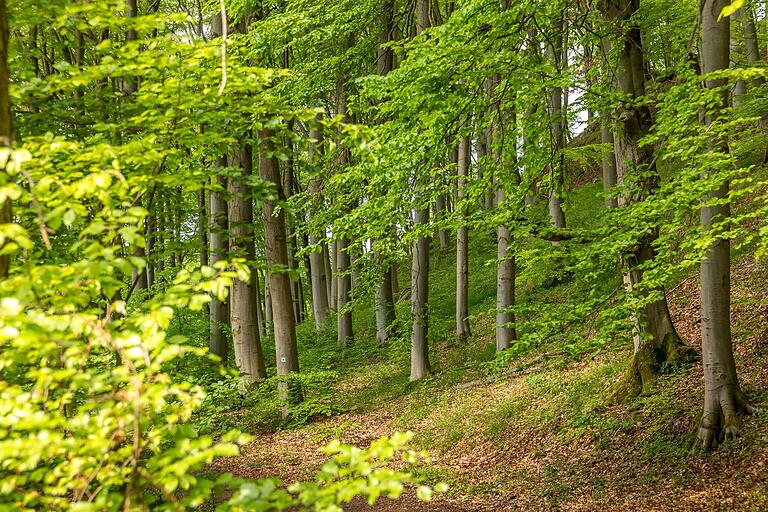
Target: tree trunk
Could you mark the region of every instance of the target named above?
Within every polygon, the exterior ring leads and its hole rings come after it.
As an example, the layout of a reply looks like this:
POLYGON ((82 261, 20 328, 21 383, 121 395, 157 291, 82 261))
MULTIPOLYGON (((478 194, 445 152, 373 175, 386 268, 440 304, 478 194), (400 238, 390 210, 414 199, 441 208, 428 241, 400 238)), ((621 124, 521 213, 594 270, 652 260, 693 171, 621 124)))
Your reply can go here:
POLYGON ((465 340, 471 336, 469 321, 468 291, 469 271, 469 257, 467 215, 467 207, 464 203, 466 195, 467 178, 469 174, 470 162, 470 137, 462 136, 459 141, 457 171, 458 175, 457 184, 457 205, 460 210, 460 223, 457 230, 456 251, 456 335, 459 340, 465 340))
MULTIPOLYGON (((0 148, 12 148, 12 114, 9 93, 10 74, 8 64, 8 50, 9 28, 5 0, 0 0, 0 148)), ((7 224, 12 222, 12 205, 10 199, 5 199, 0 205, 0 224, 7 224)), ((2 254, 0 258, 0 279, 7 277, 10 270, 10 254, 2 254)), ((0 168, 2 183, 9 179, 4 163, 0 168)))
POLYGON ((208 232, 207 227, 208 221, 206 191, 202 187, 197 194, 198 213, 199 249, 199 261, 201 266, 206 266, 209 264, 208 257, 208 232))
POLYGON ((329 310, 335 308, 332 292, 332 286, 333 274, 331 264, 331 260, 327 236, 324 232, 325 242, 322 246, 322 262, 325 268, 326 286, 326 290, 329 310))
MULTIPOLYGON (((734 14, 741 22, 743 27, 744 45, 747 63, 751 66, 759 65, 761 62, 761 58, 753 8, 750 2, 747 2, 742 8, 737 10, 734 14)), ((752 80, 753 87, 758 87, 765 83, 764 77, 757 77, 752 80)))
POLYGON ((260 339, 264 339, 267 335, 265 314, 262 305, 260 271, 255 268, 252 271, 252 277, 255 294, 256 308, 256 320, 260 339))
POLYGON ((610 149, 602 151, 602 157, 601 161, 602 167, 602 175, 603 189, 605 197, 605 204, 607 208, 615 208, 619 205, 617 198, 612 196, 611 193, 617 182, 616 165, 616 156, 614 150, 614 138, 607 120, 601 118, 601 143, 605 145, 609 145, 610 149))
POLYGON ((334 240, 332 244, 332 249, 330 261, 331 263, 331 284, 330 288, 331 292, 331 301, 330 306, 334 311, 338 311, 338 286, 339 282, 338 271, 338 241, 334 240))
POLYGON ((392 262, 390 265, 390 272, 392 292, 395 303, 399 302, 400 294, 399 284, 398 277, 398 268, 396 262, 392 262))
MULTIPOLYGON (((429 328, 428 305, 430 252, 431 239, 426 233, 429 223, 429 207, 422 195, 422 188, 426 179, 417 177, 414 198, 415 209, 414 214, 414 229, 425 231, 418 235, 412 249, 411 288, 412 338, 410 381, 419 380, 431 374, 428 353, 428 334, 429 328)), ((417 34, 421 34, 429 25, 429 0, 417 0, 416 6, 417 16, 417 34)))
MULTIPOLYGON (((295 221, 294 217, 292 216, 289 223, 286 217, 288 266, 290 270, 292 304, 294 312, 294 317, 297 324, 304 320, 303 296, 299 273, 299 267, 298 260, 296 256, 297 250, 297 239, 294 227, 295 221)), ((294 192, 294 158, 291 138, 285 137, 283 141, 284 146, 288 152, 288 155, 282 175, 282 183, 283 193, 286 199, 290 198, 294 192)), ((287 52, 283 52, 283 66, 288 68, 287 52)), ((289 131, 293 131, 293 123, 289 121, 288 126, 289 131)))
MULTIPOLYGON (((633 358, 627 371, 609 390, 609 401, 623 401, 639 394, 649 392, 663 363, 673 366, 695 358, 694 350, 682 343, 674 327, 663 290, 656 290, 661 292, 661 299, 649 303, 633 316, 635 344, 633 358)), ((659 179, 653 156, 653 148, 638 143, 650 130, 652 123, 651 113, 646 106, 625 102, 615 118, 621 120, 619 129, 614 135, 614 143, 618 185, 622 185, 631 178, 630 171, 638 167, 645 169, 644 176, 635 178, 634 196, 621 195, 618 200, 619 207, 633 201, 642 201, 658 188, 659 179)), ((623 94, 636 98, 645 94, 642 47, 639 28, 632 20, 639 5, 639 0, 605 0, 601 6, 608 21, 624 27, 624 36, 616 42, 619 49, 619 63, 616 83, 623 94)), ((653 230, 637 242, 635 250, 623 258, 624 265, 627 269, 624 277, 627 289, 630 294, 642 279, 642 266, 656 258, 653 242, 659 234, 653 230)))
MULTIPOLYGON (((290 373, 299 371, 299 365, 294 315, 291 293, 291 281, 285 270, 288 266, 287 233, 284 207, 277 208, 277 202, 272 199, 263 199, 265 253, 267 264, 275 269, 269 273, 269 285, 271 297, 276 357, 277 375, 287 377, 290 373)), ((285 201, 280 175, 279 163, 275 153, 274 138, 276 133, 270 129, 262 129, 259 133, 260 145, 260 178, 273 185, 277 191, 280 204, 285 201)), ((282 403, 282 414, 284 418, 288 415, 289 405, 302 399, 301 386, 293 385, 287 380, 282 380, 278 386, 282 403)))
MULTIPOLYGON (((248 283, 235 278, 233 283, 230 298, 230 317, 236 366, 250 383, 266 377, 266 370, 258 328, 257 313, 257 287, 256 269, 251 267, 251 276, 248 283)), ((252 195, 247 179, 252 175, 252 151, 249 146, 244 145, 236 150, 239 154, 241 176, 228 179, 228 191, 230 198, 228 207, 229 221, 229 237, 230 257, 244 258, 249 266, 255 261, 255 251, 253 233, 254 221, 252 195)))
MULTIPOLYGON (((378 277, 379 281, 376 292, 375 303, 376 331, 376 340, 380 343, 386 342, 394 335, 396 316, 393 286, 393 265, 378 251, 374 256, 375 260, 380 266, 382 271, 378 277)), ((380 6, 379 29, 377 52, 377 71, 380 76, 386 76, 392 71, 394 62, 392 49, 385 46, 394 38, 394 17, 396 5, 395 0, 382 0, 380 6)))
POLYGON ((265 330, 272 333, 273 319, 272 300, 269 283, 270 281, 269 277, 269 273, 265 272, 264 279, 264 284, 265 290, 264 294, 265 298, 264 300, 265 316, 265 330))
POLYGON ((337 240, 336 247, 338 252, 337 259, 337 267, 338 280, 337 291, 338 295, 337 300, 337 306, 338 310, 337 315, 338 341, 341 345, 345 345, 351 342, 353 338, 352 316, 350 308, 351 292, 352 289, 351 282, 349 244, 348 239, 343 236, 337 240))
MULTIPOLYGON (((226 178, 220 175, 215 175, 211 177, 212 188, 209 194, 209 220, 210 262, 212 266, 218 261, 227 259, 227 233, 228 221, 227 204, 222 190, 226 190, 226 178)), ((219 301, 216 297, 213 297, 209 307, 210 325, 210 351, 221 358, 224 363, 227 359, 228 345, 225 326, 229 325, 229 316, 228 303, 219 301)), ((227 167, 227 160, 225 156, 219 156, 216 163, 218 168, 227 167)))
MULTIPOLYGON (((730 247, 728 238, 718 236, 708 247, 701 265, 701 325, 705 388, 704 397, 704 409, 698 434, 698 440, 704 449, 714 449, 725 439, 739 435, 741 423, 739 413, 749 413, 753 411, 739 385, 733 353, 730 324, 730 247)), ((727 4, 728 0, 707 0, 702 4, 701 18, 702 22, 701 43, 703 74, 729 68, 729 42, 730 18, 726 16, 717 21, 720 13, 727 4)), ((706 199, 708 203, 701 208, 700 223, 705 235, 731 215, 728 201, 728 182, 724 181, 716 190, 711 190, 706 199)), ((721 94, 721 105, 706 114, 705 121, 708 125, 717 122, 720 116, 716 113, 726 105, 727 95, 721 94)), ((713 136, 712 149, 719 152, 728 152, 726 141, 713 136)), ((726 79, 711 79, 706 81, 706 87, 710 89, 723 88, 726 79)), ((704 172, 704 178, 716 175, 717 171, 713 169, 704 172)))
MULTIPOLYGON (((557 228, 566 228, 566 223, 563 208, 564 169, 565 165, 563 151, 565 147, 565 112, 563 108, 563 87, 555 86, 550 91, 548 104, 550 131, 554 146, 551 170, 551 179, 548 203, 548 207, 551 224, 557 228)), ((564 59, 563 44, 564 23, 561 15, 553 24, 554 33, 551 42, 548 46, 549 53, 557 71, 562 72, 564 59)))
POLYGON ((146 243, 145 247, 146 259, 146 266, 145 270, 146 276, 146 287, 148 288, 152 287, 155 282, 155 266, 156 252, 157 230, 157 212, 150 207, 146 221, 146 243))
MULTIPOLYGON (((435 217, 437 217, 437 222, 442 221, 446 215, 447 211, 447 206, 446 195, 440 191, 435 199, 435 217)), ((442 227, 438 229, 438 237, 440 254, 444 254, 447 252, 449 244, 449 239, 448 230, 442 227)), ((435 178, 435 182, 438 188, 442 188, 443 185, 439 176, 435 178)))
MULTIPOLYGON (((312 247, 321 246, 310 254, 311 284, 313 314, 316 326, 319 329, 327 323, 329 311, 328 288, 326 269, 327 265, 324 260, 326 243, 324 233, 312 231, 309 235, 309 242, 312 247)), ((317 168, 323 145, 323 135, 318 123, 312 129, 309 135, 311 139, 309 153, 310 165, 314 167, 314 172, 319 173, 317 168)), ((323 186, 322 179, 316 176, 310 180, 309 189, 312 211, 312 215, 316 215, 322 208, 323 204, 322 190, 323 186)))

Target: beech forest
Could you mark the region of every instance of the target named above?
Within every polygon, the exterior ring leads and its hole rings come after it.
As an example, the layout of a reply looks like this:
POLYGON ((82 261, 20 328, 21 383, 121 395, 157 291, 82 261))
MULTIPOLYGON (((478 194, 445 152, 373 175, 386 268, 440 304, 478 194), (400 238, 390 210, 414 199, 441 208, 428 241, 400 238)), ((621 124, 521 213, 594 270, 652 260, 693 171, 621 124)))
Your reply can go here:
POLYGON ((768 1, 734 0, 0 0, 0 512, 369 511, 768 511, 768 1))

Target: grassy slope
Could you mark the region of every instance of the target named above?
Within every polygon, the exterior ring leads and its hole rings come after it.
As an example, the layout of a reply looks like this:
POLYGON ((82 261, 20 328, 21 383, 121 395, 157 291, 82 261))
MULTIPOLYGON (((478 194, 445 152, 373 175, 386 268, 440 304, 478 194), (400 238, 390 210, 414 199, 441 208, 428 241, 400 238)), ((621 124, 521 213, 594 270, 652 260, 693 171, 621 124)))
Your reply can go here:
MULTIPOLYGON (((689 452, 702 400, 703 380, 701 364, 661 378, 653 395, 639 398, 625 406, 604 406, 603 392, 627 364, 630 342, 619 338, 594 355, 576 358, 553 351, 557 340, 542 343, 500 368, 490 364, 494 357, 495 268, 486 262, 494 257, 492 241, 475 235, 471 250, 470 307, 474 337, 464 344, 453 340, 454 267, 450 257, 438 258, 431 277, 431 355, 435 376, 419 384, 408 384, 408 336, 382 348, 375 344, 372 310, 355 313, 356 343, 352 348, 337 349, 332 333, 315 333, 310 321, 299 327, 302 369, 324 368, 338 372, 336 401, 342 413, 295 428, 261 434, 241 458, 221 463, 220 468, 252 476, 277 476, 289 481, 310 476, 324 458, 315 450, 333 436, 360 445, 395 430, 414 430, 416 447, 431 451, 435 464, 421 471, 427 481, 446 481, 452 486, 447 496, 423 506, 408 498, 398 504, 378 505, 376 510, 538 510, 545 508, 572 510, 768 510, 768 420, 762 415, 746 419, 742 437, 709 456, 689 452)), ((767 268, 742 254, 734 265, 734 335, 737 363, 745 389, 757 405, 765 407, 768 396, 768 311, 767 268)), ((685 342, 698 346, 698 276, 690 275, 671 291, 673 314, 685 342)), ((582 186, 570 197, 569 222, 576 226, 589 224, 600 207, 597 183, 582 186)), ((535 293, 553 304, 570 289, 567 283, 539 293, 524 278, 520 284, 523 303, 535 293)))

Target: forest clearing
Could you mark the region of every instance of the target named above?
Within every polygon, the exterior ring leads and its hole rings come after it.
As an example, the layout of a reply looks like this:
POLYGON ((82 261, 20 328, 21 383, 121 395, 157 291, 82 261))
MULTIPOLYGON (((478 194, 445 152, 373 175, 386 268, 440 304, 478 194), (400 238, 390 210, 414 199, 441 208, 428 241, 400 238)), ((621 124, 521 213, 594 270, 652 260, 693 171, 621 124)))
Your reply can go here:
POLYGON ((614 511, 768 511, 768 4, 744 0, 594 0, 0 0, 0 512, 5 511, 614 511))

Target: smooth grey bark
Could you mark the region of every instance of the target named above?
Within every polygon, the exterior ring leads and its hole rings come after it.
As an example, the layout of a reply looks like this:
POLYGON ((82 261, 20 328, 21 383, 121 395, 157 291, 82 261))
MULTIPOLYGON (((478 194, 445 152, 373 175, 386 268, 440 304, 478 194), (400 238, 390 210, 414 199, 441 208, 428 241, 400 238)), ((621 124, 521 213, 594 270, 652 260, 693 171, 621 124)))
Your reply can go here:
POLYGON ((264 302, 265 328, 268 332, 272 332, 273 321, 272 302, 269 283, 269 273, 265 271, 264 280, 264 302))
MULTIPOLYGON (((262 202, 264 225, 265 255, 267 264, 274 269, 269 274, 269 287, 273 319, 277 375, 287 377, 290 373, 299 372, 299 365, 294 313, 292 303, 290 278, 284 269, 288 268, 287 232, 286 228, 285 209, 277 205, 285 201, 281 180, 279 164, 274 143, 275 131, 271 129, 261 129, 259 133, 260 145, 259 168, 260 178, 274 186, 278 194, 278 200, 265 198, 262 202)), ((290 405, 302 399, 301 387, 289 385, 288 380, 281 380, 278 387, 282 405, 282 417, 287 417, 290 405)))
MULTIPOLYGON (((228 222, 227 203, 224 196, 228 181, 223 176, 215 175, 211 177, 212 188, 209 194, 209 241, 210 245, 209 254, 210 262, 213 267, 216 262, 227 259, 227 232, 228 222)), ((226 363, 228 348, 228 343, 225 326, 229 326, 229 310, 227 301, 220 301, 213 296, 209 308, 210 338, 210 352, 220 357, 222 361, 226 363)), ((228 166, 226 156, 219 156, 215 164, 219 168, 228 166)))
POLYGON ((396 303, 400 296, 400 292, 398 276, 398 267, 396 262, 392 262, 390 266, 390 272, 392 293, 396 303))
POLYGON ((470 137, 465 135, 460 138, 458 146, 457 179, 457 203, 460 210, 459 226, 457 230, 456 245, 456 301, 455 305, 456 321, 456 335, 459 340, 464 340, 471 336, 469 320, 468 292, 469 278, 469 249, 468 245, 469 237, 467 222, 467 207, 465 203, 467 181, 470 165, 470 137))
MULTIPOLYGON (((411 284, 411 306, 412 320, 410 381, 419 380, 431 374, 428 353, 428 338, 429 326, 428 307, 430 250, 431 240, 426 231, 429 225, 429 206, 422 194, 422 188, 426 179, 417 176, 414 194, 414 228, 421 231, 412 247, 411 284)), ((421 34, 429 25, 429 0, 417 0, 416 6, 417 16, 416 24, 417 34, 421 34)))
MULTIPOLYGON (((661 298, 648 303, 634 314, 634 354, 630 366, 624 376, 613 385, 609 393, 612 401, 622 401, 643 392, 649 392, 662 364, 675 365, 691 359, 695 356, 694 350, 682 343, 672 321, 664 290, 655 290, 661 292, 661 298)), ((634 179, 633 195, 622 194, 618 199, 619 208, 633 201, 643 201, 659 187, 659 179, 652 148, 647 145, 641 146, 638 142, 649 133, 652 123, 651 113, 647 106, 624 102, 615 118, 619 120, 614 138, 614 145, 618 186, 625 185, 628 180, 634 179), (639 177, 633 177, 631 171, 638 167, 646 171, 639 177)), ((639 0, 604 0, 601 5, 605 18, 610 22, 623 27, 622 35, 616 42, 619 52, 619 64, 617 68, 617 86, 626 97, 637 98, 645 94, 645 79, 640 31, 634 20, 634 15, 639 7, 639 0)), ((625 286, 631 294, 643 276, 642 266, 656 258, 653 242, 658 236, 658 232, 652 231, 637 241, 635 249, 623 257, 625 286)))
POLYGON ((208 266, 208 230, 207 197, 206 190, 202 187, 197 193, 198 217, 198 229, 199 251, 199 261, 201 266, 208 266))
POLYGON ((603 191, 605 195, 605 205, 609 208, 615 208, 619 205, 617 197, 610 195, 617 182, 616 157, 614 150, 614 138, 607 120, 601 118, 600 134, 601 132, 601 143, 609 146, 611 150, 603 151, 601 160, 603 191))
MULTIPOLYGON (((412 247, 411 292, 412 333, 411 367, 410 380, 413 381, 421 379, 431 374, 428 353, 428 338, 429 324, 428 309, 430 250, 430 237, 420 233, 412 247)), ((429 223, 429 206, 419 206, 414 215, 414 223, 417 228, 426 229, 429 223)), ((424 201, 421 196, 421 186, 417 185, 414 202, 418 204, 424 201)))
MULTIPOLYGON (((441 193, 435 198, 435 216, 441 219, 447 214, 447 202, 445 194, 441 193)), ((449 237, 447 229, 440 227, 438 231, 439 250, 442 255, 447 252, 449 244, 449 237)), ((435 178, 437 187, 440 187, 439 178, 435 178)))
MULTIPOLYGON (((548 201, 548 208, 551 224, 557 228, 566 228, 566 223, 565 215, 562 207, 563 203, 564 171, 565 164, 563 151, 565 147, 565 112, 563 108, 563 87, 556 86, 551 88, 548 100, 548 107, 550 130, 553 146, 553 155, 551 169, 551 180, 548 201)), ((553 24, 553 34, 551 42, 547 44, 548 53, 558 71, 562 71, 564 58, 563 45, 564 24, 563 19, 563 12, 553 24)))
MULTIPOLYGON (((747 63, 753 66, 761 62, 761 58, 753 8, 751 2, 747 2, 744 6, 733 14, 742 24, 744 40, 744 47, 747 63)), ((763 77, 757 77, 752 80, 753 87, 758 87, 766 82, 763 77)))
MULTIPOLYGON (((515 325, 516 319, 514 309, 516 298, 516 256, 512 238, 512 233, 508 226, 503 224, 496 227, 497 245, 497 257, 496 316, 495 329, 496 351, 500 352, 510 347, 513 342, 517 340, 517 333, 515 325)), ((505 208, 506 194, 506 183, 508 182, 516 186, 520 184, 520 175, 516 163, 514 155, 510 166, 505 159, 499 158, 500 166, 499 171, 501 179, 496 181, 496 208, 505 208)), ((513 128, 517 122, 516 113, 512 111, 508 117, 513 128)), ((512 155, 516 154, 513 147, 512 155)))
POLYGON ((352 290, 351 281, 349 245, 348 239, 342 236, 337 240, 336 247, 338 252, 337 259, 338 270, 337 301, 338 308, 337 317, 338 341, 341 345, 345 345, 351 342, 353 338, 352 315, 349 310, 352 290))
POLYGON ((322 246, 322 262, 325 268, 326 284, 326 291, 328 299, 328 304, 329 310, 334 308, 332 294, 332 273, 331 260, 328 241, 326 236, 326 242, 322 246))
MULTIPOLYGON (((733 438, 739 434, 741 424, 740 413, 753 413, 752 409, 740 387, 733 354, 730 321, 730 244, 726 237, 717 236, 711 242, 701 263, 701 320, 702 352, 704 371, 704 409, 698 433, 698 440, 703 449, 715 449, 724 439, 733 438)), ((729 43, 730 17, 717 18, 727 4, 728 0, 705 0, 700 15, 702 22, 701 40, 702 70, 704 74, 727 68, 729 64, 729 43)), ((726 180, 716 189, 709 192, 700 213, 700 223, 705 236, 709 236, 716 225, 731 216, 728 202, 729 186, 726 180)), ((727 145, 725 139, 712 137, 712 149, 727 152, 727 145)), ((722 88, 726 83, 724 79, 710 79, 705 82, 708 89, 722 88)), ((720 117, 716 111, 705 114, 705 123, 709 125, 718 122, 720 117)), ((704 178, 717 174, 715 168, 704 171, 704 178)), ((721 109, 727 103, 727 94, 721 93, 721 109)))
POLYGON ((376 300, 376 340, 380 343, 386 342, 394 335, 394 331, 396 318, 394 304, 395 300, 392 287, 392 275, 393 267, 387 263, 383 272, 377 289, 376 300))
MULTIPOLYGON (((7 148, 12 148, 12 111, 9 93, 10 75, 8 60, 8 52, 9 30, 6 5, 5 0, 0 0, 0 147, 7 148)), ((12 222, 12 204, 10 199, 5 199, 0 205, 0 224, 6 224, 12 222)), ((0 255, 0 279, 8 276, 10 269, 10 254, 0 255)), ((0 167, 0 173, 7 174, 4 163, 0 167)))
MULTIPOLYGON (((301 284, 301 278, 298 272, 299 268, 299 264, 296 255, 298 251, 298 242, 294 227, 295 219, 293 215, 291 218, 286 217, 288 266, 290 273, 292 303, 294 311, 294 317, 297 324, 303 322, 304 318, 304 301, 303 292, 301 284)), ((292 143, 290 137, 285 137, 283 142, 288 154, 281 177, 283 193, 286 199, 290 198, 294 192, 294 159, 292 143)), ((283 52, 283 66, 287 68, 288 64, 287 52, 283 52)), ((293 121, 288 121, 288 130, 293 132, 293 121)))
MULTIPOLYGON (((128 95, 136 93, 138 89, 138 84, 136 78, 130 76, 123 80, 123 91, 128 95)), ((130 18, 136 18, 138 15, 138 9, 137 0, 126 0, 127 16, 130 18)), ((137 31, 133 28, 128 28, 126 31, 126 42, 132 42, 137 40, 137 31)))
MULTIPOLYGON (((324 260, 326 247, 325 233, 319 233, 313 230, 309 235, 309 242, 311 246, 320 248, 310 253, 312 305, 315 324, 318 329, 325 325, 328 319, 329 311, 328 288, 326 269, 327 265, 324 260)), ((309 154, 310 165, 317 166, 323 145, 323 134, 318 123, 311 130, 309 135, 310 139, 309 154)), ((322 189, 323 185, 322 178, 316 176, 309 181, 309 190, 313 215, 321 210, 323 203, 322 189)))
MULTIPOLYGON (((393 286, 393 267, 380 252, 375 252, 374 257, 382 270, 378 277, 379 281, 377 287, 375 299, 376 338, 379 343, 383 343, 387 341, 394 335, 396 316, 393 286)), ((392 71, 394 64, 393 53, 391 49, 386 46, 394 38, 394 17, 396 5, 395 0, 382 0, 380 7, 378 43, 377 50, 377 71, 380 76, 385 76, 392 71)))
MULTIPOLYGON (((731 92, 731 104, 734 108, 740 106, 743 102, 747 87, 746 81, 742 80, 738 80, 734 85, 733 89, 731 92)), ((731 49, 730 53, 731 67, 738 67, 734 59, 734 56, 744 53, 744 49, 740 44, 736 30, 730 30, 730 43, 731 49)), ((736 12, 733 16, 737 16, 736 12)))
POLYGON ((252 271, 251 280, 252 278, 255 294, 256 320, 260 339, 264 339, 267 334, 265 313, 262 305, 260 276, 260 272, 256 267, 252 271))
POLYGON ((338 242, 334 239, 332 243, 332 249, 330 257, 331 269, 331 276, 330 297, 331 301, 330 306, 334 311, 338 311, 338 286, 339 282, 338 273, 338 242))
MULTIPOLYGON (((230 298, 230 318, 236 367, 252 383, 267 376, 258 325, 257 302, 257 286, 256 269, 251 266, 251 276, 248 282, 236 278, 233 282, 230 298)), ((235 150, 237 154, 234 164, 240 163, 241 176, 228 178, 228 194, 230 198, 228 206, 229 228, 229 257, 244 258, 249 266, 255 261, 255 251, 253 231, 254 218, 252 193, 247 181, 252 174, 252 152, 249 146, 243 145, 235 150)))
POLYGON ((148 288, 152 287, 155 282, 155 267, 157 232, 157 215, 156 211, 150 211, 146 220, 146 242, 144 250, 146 255, 146 265, 145 269, 146 277, 146 287, 148 288))
MULTIPOLYGON (((352 281, 350 252, 351 248, 349 239, 343 234, 337 238, 335 247, 336 253, 337 295, 336 299, 337 319, 337 339, 342 346, 351 342, 354 336, 353 331, 351 304, 352 281)), ((336 92, 337 108, 337 114, 347 121, 346 87, 341 77, 337 82, 336 92)), ((350 160, 349 152, 339 144, 341 154, 340 159, 342 166, 348 164, 350 160)))

